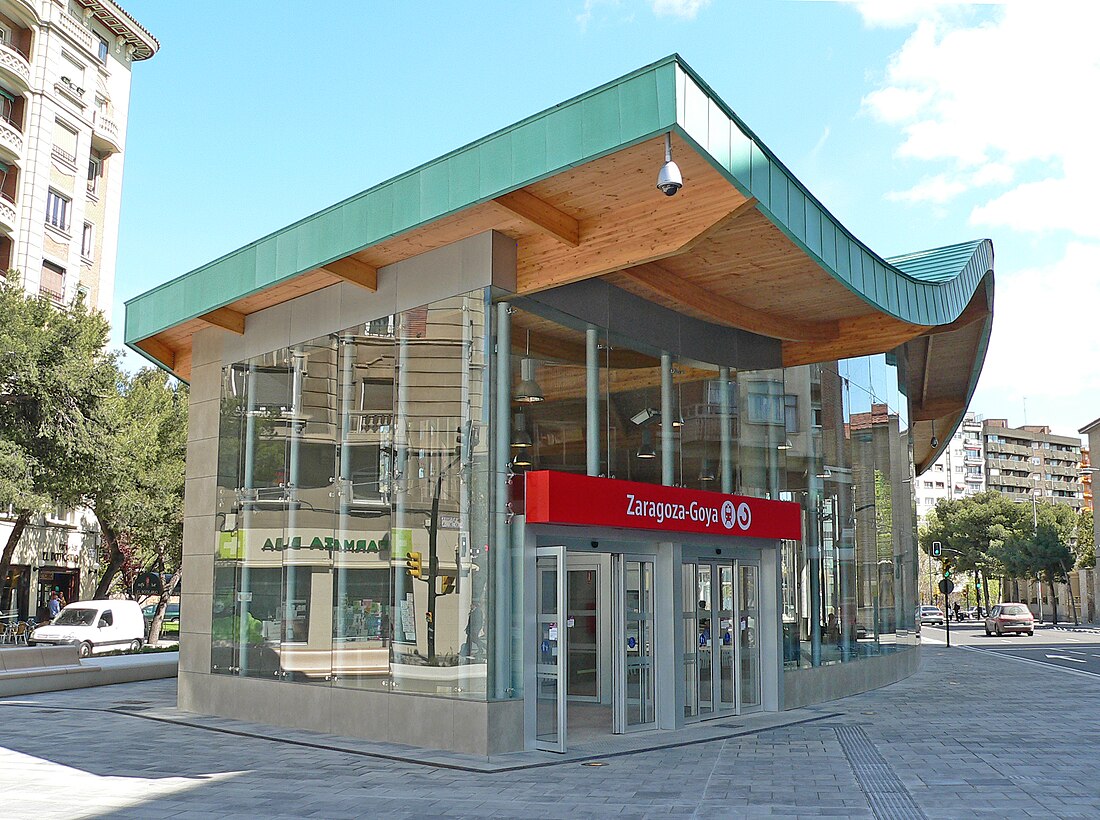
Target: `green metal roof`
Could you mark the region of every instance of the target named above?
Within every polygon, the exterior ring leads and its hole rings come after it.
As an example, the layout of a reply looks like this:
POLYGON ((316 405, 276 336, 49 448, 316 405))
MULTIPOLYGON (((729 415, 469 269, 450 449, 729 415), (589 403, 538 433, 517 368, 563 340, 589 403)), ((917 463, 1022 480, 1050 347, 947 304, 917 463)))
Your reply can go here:
POLYGON ((740 191, 757 199, 759 209, 823 269, 878 310, 917 325, 947 324, 960 314, 993 261, 989 242, 970 243, 970 257, 958 246, 931 251, 887 261, 862 244, 826 210, 678 55, 673 55, 492 134, 321 211, 125 302, 125 340, 129 345, 212 310, 432 221, 669 131, 680 134, 740 191), (988 246, 988 268, 983 269, 984 246, 988 246))

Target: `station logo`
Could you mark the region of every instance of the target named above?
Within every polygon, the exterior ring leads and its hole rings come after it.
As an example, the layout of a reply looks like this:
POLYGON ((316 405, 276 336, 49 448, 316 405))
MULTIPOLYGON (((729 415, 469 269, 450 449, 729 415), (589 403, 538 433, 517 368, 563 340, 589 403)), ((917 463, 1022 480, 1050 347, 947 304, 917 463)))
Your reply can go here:
POLYGON ((747 502, 742 502, 736 506, 732 500, 726 500, 723 504, 721 510, 721 519, 723 526, 728 530, 732 530, 735 526, 743 531, 747 531, 750 528, 752 520, 751 510, 747 502))

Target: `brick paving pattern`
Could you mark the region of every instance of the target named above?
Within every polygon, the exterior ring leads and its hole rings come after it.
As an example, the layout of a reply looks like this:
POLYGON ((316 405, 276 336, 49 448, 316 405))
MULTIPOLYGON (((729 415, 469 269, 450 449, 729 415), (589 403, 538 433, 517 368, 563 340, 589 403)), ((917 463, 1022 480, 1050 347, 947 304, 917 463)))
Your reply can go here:
POLYGON ((891 804, 929 818, 1100 817, 1100 677, 1094 680, 973 652, 925 647, 921 671, 897 685, 821 706, 822 719, 765 729, 757 733, 609 758, 607 767, 587 767, 574 762, 497 772, 455 770, 304 746, 262 737, 229 735, 198 727, 141 719, 127 710, 170 709, 175 681, 157 681, 0 700, 0 818, 81 817, 119 818, 262 817, 512 818, 657 817, 885 817, 891 804), (880 786, 891 790, 885 804, 875 792, 880 786))

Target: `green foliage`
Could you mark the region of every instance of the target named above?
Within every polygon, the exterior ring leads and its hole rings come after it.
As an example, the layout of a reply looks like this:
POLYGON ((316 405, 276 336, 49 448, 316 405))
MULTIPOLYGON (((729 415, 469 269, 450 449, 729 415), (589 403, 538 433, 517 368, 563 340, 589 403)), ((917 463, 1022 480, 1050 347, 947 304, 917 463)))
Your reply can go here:
POLYGON ((81 501, 91 474, 100 433, 98 413, 101 402, 113 392, 115 373, 114 357, 105 350, 109 327, 99 312, 90 311, 80 298, 70 309, 60 309, 46 299, 28 297, 11 276, 8 283, 0 286, 0 444, 4 465, 0 473, 0 502, 14 504, 17 510, 37 511, 54 504, 73 506, 81 501))
POLYGON ((1034 533, 1011 535, 998 550, 1001 562, 1010 575, 1017 577, 1029 577, 1042 576, 1045 580, 1063 582, 1067 581, 1065 570, 1073 564, 1073 554, 1056 525, 1048 521, 1040 521, 1034 533))
POLYGON ((989 491, 960 499, 941 499, 929 514, 925 525, 919 533, 919 545, 926 553, 930 553, 932 541, 940 541, 957 571, 966 573, 980 570, 983 574, 1004 569, 998 559, 997 549, 1013 534, 1020 534, 1031 529, 1031 506, 1014 503, 999 493, 989 491))
POLYGON ((1081 509, 1077 516, 1077 547, 1075 551, 1077 559, 1076 564, 1077 568, 1092 568, 1096 566, 1095 549, 1095 535, 1093 510, 1087 509, 1081 509))
POLYGON ((182 538, 182 507, 187 430, 187 388, 160 370, 145 369, 132 376, 119 373, 115 393, 102 407, 104 434, 97 459, 98 470, 88 493, 104 532, 116 539, 127 552, 129 569, 156 567, 159 571, 175 572, 180 566, 182 538))

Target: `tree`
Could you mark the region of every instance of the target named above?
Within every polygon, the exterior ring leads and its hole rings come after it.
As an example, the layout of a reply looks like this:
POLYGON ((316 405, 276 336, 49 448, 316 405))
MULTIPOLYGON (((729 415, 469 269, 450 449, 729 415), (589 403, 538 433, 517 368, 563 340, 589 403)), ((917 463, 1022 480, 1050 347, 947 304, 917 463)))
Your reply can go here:
POLYGON ((138 570, 152 570, 162 579, 169 573, 173 579, 167 586, 162 580, 158 608, 154 616, 150 639, 156 641, 168 596, 178 587, 180 575, 187 424, 187 388, 160 370, 145 369, 132 376, 118 374, 116 393, 100 408, 103 420, 97 474, 88 493, 103 536, 105 567, 95 595, 105 598, 120 576, 128 588, 138 570))
POLYGON ((998 549, 999 559, 1008 571, 1017 576, 1038 577, 1047 582, 1053 604, 1053 623, 1058 624, 1057 598, 1054 583, 1059 582, 1068 583, 1067 568, 1073 561, 1073 553, 1054 521, 1044 520, 1038 523, 1033 533, 1011 535, 998 549))
POLYGON ((1094 514, 1092 509, 1081 509, 1077 516, 1076 536, 1077 544, 1075 552, 1077 557, 1076 567, 1082 569, 1094 568, 1096 565, 1095 546, 1094 514))
POLYGON ((1031 530, 1030 511, 993 490, 960 499, 941 499, 929 514, 925 527, 919 532, 919 545, 929 555, 932 541, 939 541, 959 572, 973 572, 981 584, 985 609, 989 608, 989 577, 1004 568, 998 557, 997 549, 1010 536, 1031 530))
POLYGON ((71 507, 81 504, 95 469, 100 405, 112 392, 115 369, 113 356, 106 351, 108 324, 100 313, 89 310, 80 296, 70 308, 60 308, 44 298, 26 296, 13 270, 0 285, 0 463, 0 503, 13 505, 17 518, 0 555, 0 585, 6 582, 17 543, 33 516, 55 505, 71 507))

